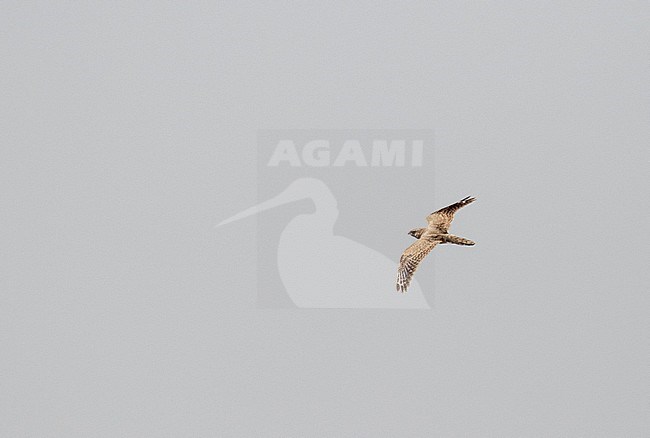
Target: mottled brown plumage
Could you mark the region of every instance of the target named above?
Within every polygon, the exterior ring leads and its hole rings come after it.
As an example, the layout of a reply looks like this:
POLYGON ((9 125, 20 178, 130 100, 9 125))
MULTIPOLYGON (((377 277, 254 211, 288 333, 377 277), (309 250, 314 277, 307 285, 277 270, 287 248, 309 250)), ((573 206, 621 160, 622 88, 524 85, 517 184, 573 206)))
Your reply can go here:
POLYGON ((443 208, 432 213, 426 217, 428 225, 426 228, 419 228, 411 230, 408 234, 414 237, 418 240, 408 247, 401 256, 398 270, 396 286, 397 290, 404 293, 408 287, 417 268, 422 260, 436 245, 447 243, 470 246, 475 244, 473 241, 460 237, 448 234, 448 230, 454 217, 455 212, 461 208, 475 201, 474 197, 466 197, 460 201, 443 208))

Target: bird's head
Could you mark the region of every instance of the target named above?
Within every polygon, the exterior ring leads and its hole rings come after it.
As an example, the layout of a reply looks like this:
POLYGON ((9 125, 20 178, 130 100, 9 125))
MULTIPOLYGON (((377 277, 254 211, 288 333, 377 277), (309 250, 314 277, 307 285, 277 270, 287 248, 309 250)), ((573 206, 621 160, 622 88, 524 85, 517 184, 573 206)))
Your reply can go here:
POLYGON ((416 228, 418 229, 413 229, 408 232, 409 235, 417 239, 419 239, 424 231, 426 229, 420 228, 416 228))

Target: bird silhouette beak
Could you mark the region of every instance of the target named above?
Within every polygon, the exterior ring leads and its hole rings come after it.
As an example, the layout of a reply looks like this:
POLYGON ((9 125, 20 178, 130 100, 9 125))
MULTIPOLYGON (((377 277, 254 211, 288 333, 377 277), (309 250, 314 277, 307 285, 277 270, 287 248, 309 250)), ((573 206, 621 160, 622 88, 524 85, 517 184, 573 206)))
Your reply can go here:
POLYGON ((294 191, 284 190, 282 193, 268 200, 247 209, 229 218, 222 221, 215 226, 217 227, 257 214, 263 211, 282 205, 305 198, 307 194, 301 194, 294 191))

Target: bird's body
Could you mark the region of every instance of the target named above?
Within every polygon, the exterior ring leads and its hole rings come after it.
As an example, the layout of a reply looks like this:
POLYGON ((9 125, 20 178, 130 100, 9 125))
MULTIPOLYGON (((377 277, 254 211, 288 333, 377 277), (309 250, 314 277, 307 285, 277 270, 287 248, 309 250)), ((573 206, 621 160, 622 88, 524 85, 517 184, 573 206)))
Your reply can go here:
POLYGON ((422 260, 436 245, 447 243, 470 246, 476 244, 473 241, 457 236, 452 235, 448 233, 449 226, 453 220, 455 212, 461 208, 475 201, 474 197, 466 197, 460 201, 443 208, 432 213, 426 218, 428 225, 426 228, 418 228, 411 230, 408 234, 418 239, 405 250, 400 259, 396 285, 397 290, 405 293, 418 266, 422 260))

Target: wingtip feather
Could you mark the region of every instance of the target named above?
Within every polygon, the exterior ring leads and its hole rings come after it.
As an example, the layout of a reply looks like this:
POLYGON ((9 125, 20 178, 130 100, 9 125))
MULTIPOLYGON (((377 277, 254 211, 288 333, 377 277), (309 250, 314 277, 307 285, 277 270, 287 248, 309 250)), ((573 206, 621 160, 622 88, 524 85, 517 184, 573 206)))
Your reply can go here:
POLYGON ((475 202, 476 198, 472 196, 468 196, 464 198, 459 202, 468 203, 475 202))

